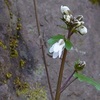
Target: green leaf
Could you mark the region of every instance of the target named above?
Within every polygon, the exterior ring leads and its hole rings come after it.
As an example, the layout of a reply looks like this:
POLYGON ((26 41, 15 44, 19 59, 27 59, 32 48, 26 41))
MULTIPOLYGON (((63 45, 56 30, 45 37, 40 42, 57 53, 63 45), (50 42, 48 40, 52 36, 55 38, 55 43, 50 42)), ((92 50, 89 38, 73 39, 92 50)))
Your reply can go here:
POLYGON ((73 44, 70 42, 71 41, 66 39, 65 42, 65 47, 68 51, 69 50, 73 47, 73 44))
POLYGON ((99 83, 95 81, 91 78, 88 77, 84 75, 79 73, 75 73, 74 76, 75 77, 79 79, 79 81, 83 81, 88 83, 89 84, 93 85, 97 90, 100 90, 100 83, 99 83))
POLYGON ((55 36, 54 36, 48 40, 48 42, 51 46, 52 45, 56 42, 60 40, 58 39, 64 39, 64 36, 59 34, 55 36))

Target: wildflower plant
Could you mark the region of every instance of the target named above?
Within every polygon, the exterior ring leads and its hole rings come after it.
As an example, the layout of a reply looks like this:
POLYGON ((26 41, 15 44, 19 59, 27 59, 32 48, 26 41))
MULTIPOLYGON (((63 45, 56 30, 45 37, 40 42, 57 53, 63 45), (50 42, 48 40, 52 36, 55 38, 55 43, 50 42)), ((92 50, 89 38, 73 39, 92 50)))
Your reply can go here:
POLYGON ((61 10, 62 16, 61 20, 65 23, 66 26, 59 26, 64 29, 65 29, 67 33, 67 38, 66 35, 59 34, 51 37, 48 41, 48 42, 50 46, 49 51, 52 55, 53 59, 56 59, 57 57, 61 58, 61 65, 60 67, 58 80, 57 84, 56 93, 55 97, 54 97, 51 86, 49 73, 48 70, 45 54, 44 43, 40 30, 39 21, 37 11, 37 7, 36 0, 34 0, 34 4, 35 14, 37 26, 38 34, 40 38, 39 37, 40 41, 40 44, 43 57, 43 60, 46 72, 48 84, 51 96, 51 100, 60 100, 60 96, 63 91, 77 79, 80 81, 87 82, 87 83, 92 85, 98 90, 100 90, 100 83, 99 83, 95 81, 91 78, 87 77, 86 75, 82 74, 82 70, 85 68, 86 64, 86 62, 84 61, 80 61, 82 60, 75 61, 74 67, 73 67, 74 69, 72 73, 68 78, 68 79, 63 80, 65 81, 63 85, 62 82, 62 80, 64 68, 65 63, 67 54, 69 50, 73 49, 73 45, 75 45, 71 43, 71 36, 74 34, 83 35, 87 34, 87 29, 84 24, 83 17, 82 15, 79 15, 76 17, 73 16, 71 10, 66 6, 61 6, 61 10), (71 78, 74 77, 74 79, 71 78))
POLYGON ((66 35, 59 34, 51 37, 48 41, 48 43, 49 43, 51 47, 50 47, 49 51, 52 55, 53 59, 57 58, 57 57, 61 58, 62 57, 60 69, 59 74, 57 85, 55 99, 53 100, 60 100, 60 96, 63 91, 73 82, 77 79, 80 81, 87 82, 89 84, 93 85, 98 90, 100 90, 100 83, 99 83, 95 81, 91 78, 88 77, 83 74, 82 75, 82 71, 86 65, 86 62, 84 61, 79 60, 75 62, 74 66, 74 70, 72 74, 71 75, 68 79, 66 79, 64 84, 61 84, 62 82, 63 73, 65 61, 66 60, 67 52, 72 49, 74 44, 72 44, 70 39, 73 34, 83 35, 87 34, 87 29, 84 24, 83 17, 82 15, 79 15, 76 17, 73 16, 71 10, 66 6, 61 6, 61 10, 62 16, 61 20, 65 23, 66 27, 63 27, 68 33, 66 38, 66 35), (74 77, 74 78, 72 81, 71 78, 74 77))

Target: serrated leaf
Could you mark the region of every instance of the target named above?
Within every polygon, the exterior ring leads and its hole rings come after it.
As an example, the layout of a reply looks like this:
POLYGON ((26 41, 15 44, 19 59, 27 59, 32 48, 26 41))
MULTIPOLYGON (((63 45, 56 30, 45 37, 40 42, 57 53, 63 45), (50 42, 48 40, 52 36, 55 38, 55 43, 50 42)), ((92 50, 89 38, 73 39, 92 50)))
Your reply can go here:
POLYGON ((59 34, 59 35, 54 36, 48 40, 48 42, 51 46, 52 45, 56 42, 60 40, 58 39, 64 39, 64 36, 59 34))
POLYGON ((79 79, 79 81, 83 81, 88 83, 89 84, 93 85, 97 90, 100 90, 100 83, 99 83, 95 81, 91 78, 88 77, 84 75, 79 73, 75 73, 74 76, 75 77, 79 79))
POLYGON ((69 50, 73 47, 73 44, 70 42, 71 41, 66 39, 65 42, 65 47, 68 51, 69 50))

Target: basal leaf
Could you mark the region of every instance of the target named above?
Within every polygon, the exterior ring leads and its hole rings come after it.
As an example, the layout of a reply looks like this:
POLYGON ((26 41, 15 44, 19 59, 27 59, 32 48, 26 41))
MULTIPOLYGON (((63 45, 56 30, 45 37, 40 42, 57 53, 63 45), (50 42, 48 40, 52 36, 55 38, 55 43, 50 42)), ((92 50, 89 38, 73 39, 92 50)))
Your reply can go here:
POLYGON ((69 42, 71 41, 66 39, 65 42, 65 48, 68 50, 70 50, 72 47, 73 46, 71 42, 69 42))
POLYGON ((76 76, 79 80, 80 81, 87 82, 87 83, 92 85, 98 90, 100 90, 100 83, 97 82, 91 78, 88 77, 84 75, 79 73, 75 73, 74 76, 75 78, 76 76))
POLYGON ((48 42, 51 46, 52 45, 56 42, 60 40, 58 39, 64 39, 64 36, 59 34, 59 35, 54 36, 48 40, 48 42))

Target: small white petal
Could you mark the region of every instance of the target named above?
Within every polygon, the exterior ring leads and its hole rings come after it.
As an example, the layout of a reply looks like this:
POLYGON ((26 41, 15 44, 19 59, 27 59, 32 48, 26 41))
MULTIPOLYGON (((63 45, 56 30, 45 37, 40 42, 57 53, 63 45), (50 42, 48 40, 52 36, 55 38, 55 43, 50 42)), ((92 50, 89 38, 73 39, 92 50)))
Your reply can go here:
POLYGON ((60 48, 59 43, 56 43, 54 47, 54 52, 58 52, 60 48))
POLYGON ((66 6, 61 6, 61 12, 67 14, 69 14, 70 9, 66 6))
POLYGON ((60 45, 62 49, 63 48, 65 47, 65 42, 64 42, 60 45))
POLYGON ((49 50, 50 53, 54 52, 54 46, 53 44, 49 50))
POLYGON ((86 66, 86 62, 85 61, 81 61, 78 63, 82 66, 86 66))
POLYGON ((87 62, 83 61, 83 64, 86 65, 86 63, 87 62))
POLYGON ((57 42, 60 44, 65 41, 62 39, 61 39, 57 42))
POLYGON ((59 53, 59 59, 61 57, 62 53, 63 50, 60 50, 59 53))
POLYGON ((63 39, 61 39, 58 41, 59 45, 65 44, 65 43, 63 39))
POLYGON ((55 52, 54 51, 53 56, 54 59, 58 57, 59 53, 60 52, 55 52))
POLYGON ((80 21, 84 20, 83 19, 83 15, 78 15, 76 19, 78 19, 80 21))
POLYGON ((72 15, 64 15, 64 19, 68 22, 70 22, 72 17, 72 15))
POLYGON ((77 24, 76 27, 79 27, 82 23, 79 21, 77 20, 73 23, 77 24))

